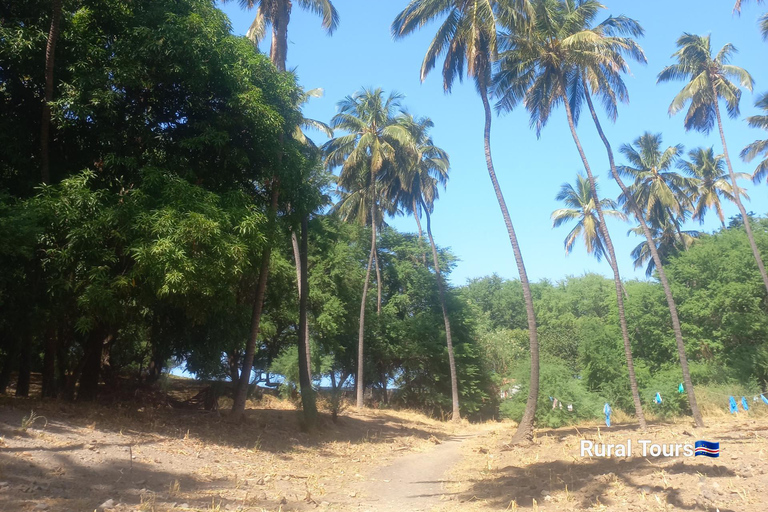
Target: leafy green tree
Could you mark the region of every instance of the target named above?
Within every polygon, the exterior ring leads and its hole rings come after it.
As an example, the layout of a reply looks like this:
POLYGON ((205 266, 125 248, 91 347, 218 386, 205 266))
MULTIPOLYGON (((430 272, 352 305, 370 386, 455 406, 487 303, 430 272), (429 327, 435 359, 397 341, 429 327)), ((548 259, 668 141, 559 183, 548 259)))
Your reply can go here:
MULTIPOLYGON (((714 149, 710 147, 691 150, 688 154, 689 161, 680 161, 678 166, 692 178, 691 187, 688 193, 693 204, 692 219, 703 223, 706 212, 710 209, 714 209, 724 228, 725 224, 721 201, 723 199, 733 201, 734 189, 725 173, 723 155, 714 155, 714 149)), ((737 178, 745 179, 750 177, 744 173, 736 173, 737 178)), ((740 188, 738 193, 748 198, 746 191, 740 188)))
MULTIPOLYGON (((718 128, 731 183, 738 187, 737 177, 733 170, 724 133, 719 103, 722 98, 725 102, 729 117, 735 118, 739 116, 739 104, 741 97, 741 89, 730 80, 737 80, 740 86, 752 91, 753 80, 750 74, 742 68, 729 64, 731 57, 736 51, 734 46, 728 42, 713 58, 709 35, 701 36, 685 33, 677 41, 678 51, 673 54, 678 63, 666 67, 658 76, 659 83, 675 80, 683 80, 688 82, 673 100, 668 111, 672 116, 689 105, 684 122, 686 130, 694 129, 708 134, 716 123, 718 128)), ((748 216, 739 196, 736 193, 733 197, 741 215, 759 271, 768 291, 768 276, 758 248, 755 242, 748 216)))
POLYGON ((427 51, 421 67, 420 76, 422 82, 434 67, 439 58, 444 55, 443 76, 443 86, 446 93, 450 91, 455 80, 463 77, 466 68, 467 76, 473 79, 482 101, 485 119, 483 135, 486 165, 502 214, 512 247, 523 290, 530 341, 531 371, 529 394, 525 413, 513 438, 513 442, 531 440, 538 396, 538 358, 539 348, 536 330, 536 322, 530 286, 518 241, 504 197, 498 183, 492 157, 490 140, 492 115, 489 97, 493 64, 497 58, 498 44, 497 32, 500 19, 505 19, 517 27, 530 13, 529 0, 516 0, 512 2, 503 2, 483 0, 462 1, 450 0, 412 0, 393 22, 392 31, 395 38, 405 37, 433 20, 445 17, 427 51))
MULTIPOLYGON (((652 243, 662 263, 668 262, 670 257, 678 252, 687 250, 701 234, 695 230, 683 230, 674 221, 666 220, 661 224, 654 224, 651 228, 653 234, 652 243)), ((652 277, 654 271, 658 269, 656 262, 652 255, 652 248, 645 239, 637 245, 631 252, 634 268, 640 268, 647 263, 646 272, 646 277, 652 277)), ((636 226, 629 231, 638 235, 642 235, 642 227, 636 226)))
POLYGON ((554 108, 562 102, 570 130, 585 169, 593 197, 597 199, 594 203, 602 236, 613 272, 630 382, 636 409, 636 416, 641 427, 646 427, 634 372, 630 341, 624 313, 622 284, 612 243, 597 194, 596 182, 576 130, 577 117, 573 114, 583 92, 580 88, 585 77, 601 76, 610 81, 617 72, 627 68, 625 55, 637 58, 644 58, 637 44, 630 38, 614 37, 613 32, 637 33, 642 31, 634 20, 609 18, 605 23, 609 28, 590 28, 602 5, 595 1, 555 0, 536 0, 533 4, 533 22, 531 31, 511 30, 504 42, 505 50, 500 56, 499 70, 495 78, 495 90, 499 100, 498 105, 501 110, 510 111, 522 101, 530 114, 531 126, 535 126, 537 135, 546 124, 554 108))

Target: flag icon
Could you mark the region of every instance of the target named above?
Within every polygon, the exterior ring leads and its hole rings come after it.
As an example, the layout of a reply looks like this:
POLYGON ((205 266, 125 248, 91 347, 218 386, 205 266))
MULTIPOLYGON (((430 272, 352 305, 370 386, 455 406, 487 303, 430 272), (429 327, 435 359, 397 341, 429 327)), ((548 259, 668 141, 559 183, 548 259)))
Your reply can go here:
POLYGON ((703 455, 709 457, 719 457, 719 442, 712 442, 701 440, 695 442, 695 456, 703 455))

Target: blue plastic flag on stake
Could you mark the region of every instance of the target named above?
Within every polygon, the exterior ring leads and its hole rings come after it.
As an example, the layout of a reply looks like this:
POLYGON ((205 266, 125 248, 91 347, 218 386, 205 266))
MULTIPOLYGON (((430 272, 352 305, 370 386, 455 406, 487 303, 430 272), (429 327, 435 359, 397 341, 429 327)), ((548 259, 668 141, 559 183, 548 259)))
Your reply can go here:
POLYGON ((762 400, 767 404, 768 404, 768 398, 767 398, 763 395, 762 394, 760 395, 762 400))
POLYGON ((730 412, 733 413, 738 413, 737 404, 733 396, 732 396, 730 397, 729 398, 729 404, 730 412))
POLYGON ((745 411, 747 411, 749 410, 748 403, 746 399, 746 397, 742 397, 742 406, 745 411))
POLYGON ((612 410, 609 404, 605 402, 604 410, 606 426, 609 427, 611 426, 611 416, 612 410))
POLYGON ((662 403, 662 399, 659 392, 657 392, 655 397, 654 402, 658 404, 662 403))
POLYGON ((685 390, 684 387, 683 383, 680 383, 678 388, 678 392, 680 393, 684 393, 685 390))

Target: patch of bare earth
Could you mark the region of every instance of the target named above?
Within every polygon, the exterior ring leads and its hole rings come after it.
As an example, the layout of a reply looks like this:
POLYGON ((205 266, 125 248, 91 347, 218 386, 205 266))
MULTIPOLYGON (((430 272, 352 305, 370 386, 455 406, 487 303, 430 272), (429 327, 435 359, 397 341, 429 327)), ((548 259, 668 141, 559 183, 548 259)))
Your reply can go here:
POLYGON ((670 424, 651 425, 646 433, 630 425, 620 425, 609 428, 594 426, 539 431, 533 444, 522 447, 505 446, 513 431, 510 427, 500 427, 490 434, 464 443, 462 460, 449 474, 445 492, 454 499, 446 502, 442 511, 471 510, 598 511, 631 512, 686 510, 720 512, 763 512, 768 509, 768 423, 764 415, 750 417, 742 413, 737 417, 706 418, 707 428, 696 429, 686 421, 670 424), (692 444, 697 440, 720 441, 720 458, 694 457, 642 457, 640 439, 659 444, 692 444), (582 438, 596 443, 617 444, 632 440, 632 457, 581 457, 580 446, 582 438))
POLYGON ((262 401, 249 403, 246 423, 234 425, 226 421, 226 414, 174 410, 163 407, 126 403, 96 406, 7 398, 0 400, 0 512, 49 510, 79 512, 97 509, 122 511, 217 510, 271 511, 276 510, 358 510, 362 492, 354 490, 372 471, 405 454, 432 449, 437 441, 448 438, 458 428, 414 413, 376 410, 344 411, 335 424, 328 415, 321 414, 321 428, 314 434, 301 433, 298 413, 292 405, 266 396, 262 401), (22 421, 33 411, 42 417, 23 430, 22 421))

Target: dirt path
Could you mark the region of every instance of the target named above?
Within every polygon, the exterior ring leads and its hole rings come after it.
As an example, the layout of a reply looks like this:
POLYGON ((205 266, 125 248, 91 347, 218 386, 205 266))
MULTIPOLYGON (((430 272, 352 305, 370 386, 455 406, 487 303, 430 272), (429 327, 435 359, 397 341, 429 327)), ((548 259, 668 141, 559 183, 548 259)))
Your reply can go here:
POLYGON ((375 470, 365 484, 359 509, 368 512, 408 512, 428 511, 439 505, 441 500, 450 499, 450 495, 444 489, 444 474, 461 459, 461 444, 479 434, 460 434, 448 438, 428 452, 410 454, 397 459, 394 463, 375 470))

